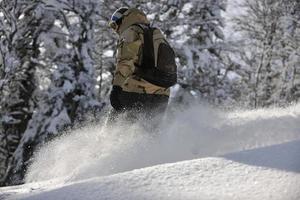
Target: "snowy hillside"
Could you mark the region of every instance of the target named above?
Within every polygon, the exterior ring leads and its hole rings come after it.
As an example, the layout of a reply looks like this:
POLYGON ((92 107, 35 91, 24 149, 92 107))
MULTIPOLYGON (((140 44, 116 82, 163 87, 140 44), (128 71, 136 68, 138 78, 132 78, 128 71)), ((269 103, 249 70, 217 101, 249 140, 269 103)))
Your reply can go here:
POLYGON ((8 199, 47 200, 57 199, 76 200, 83 200, 108 199, 115 200, 126 199, 130 200, 149 199, 203 199, 207 200, 211 199, 234 200, 234 199, 265 200, 296 200, 300 198, 300 161, 296 159, 300 153, 300 141, 296 141, 279 145, 248 151, 228 155, 222 158, 206 158, 181 162, 173 164, 165 164, 114 175, 86 180, 57 186, 50 181, 42 183, 36 183, 18 187, 4 189, 7 195, 12 194, 8 199))
POLYGON ((116 199, 215 199, 230 200, 234 199, 295 200, 300 199, 300 128, 299 124, 300 114, 300 105, 295 105, 285 109, 274 108, 249 111, 237 110, 233 112, 226 112, 199 105, 184 111, 180 111, 172 117, 166 127, 162 126, 163 133, 154 135, 146 132, 137 125, 119 123, 117 127, 105 128, 98 126, 77 130, 58 139, 40 150, 30 168, 26 177, 28 183, 20 186, 0 188, 0 199, 38 199, 42 200, 59 199, 73 200, 116 199))

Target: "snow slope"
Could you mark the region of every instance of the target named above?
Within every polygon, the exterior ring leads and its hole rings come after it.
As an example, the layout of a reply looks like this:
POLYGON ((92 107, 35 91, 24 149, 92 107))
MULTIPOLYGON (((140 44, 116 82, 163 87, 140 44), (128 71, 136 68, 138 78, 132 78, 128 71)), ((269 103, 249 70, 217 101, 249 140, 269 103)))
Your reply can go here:
POLYGON ((8 194, 14 194, 7 199, 46 200, 58 199, 75 200, 82 200, 109 199, 114 200, 124 199, 128 200, 153 199, 204 199, 208 200, 212 199, 233 200, 237 199, 250 200, 296 200, 300 199, 300 160, 298 159, 300 154, 300 140, 297 141, 232 154, 223 157, 207 158, 187 161, 171 164, 166 164, 103 177, 86 180, 53 187, 54 184, 50 182, 30 184, 13 188, 7 188, 3 190, 8 194), (52 188, 47 187, 50 184, 52 188))
POLYGON ((77 130, 43 147, 36 155, 35 160, 29 170, 26 178, 28 183, 24 185, 15 187, 0 188, 0 199, 96 199, 234 199, 295 200, 300 199, 300 109, 300 105, 294 105, 284 109, 278 108, 247 111, 241 110, 227 112, 218 110, 205 105, 198 105, 175 113, 168 118, 165 126, 161 126, 162 133, 147 133, 137 124, 119 124, 114 127, 104 128, 100 125, 77 130))

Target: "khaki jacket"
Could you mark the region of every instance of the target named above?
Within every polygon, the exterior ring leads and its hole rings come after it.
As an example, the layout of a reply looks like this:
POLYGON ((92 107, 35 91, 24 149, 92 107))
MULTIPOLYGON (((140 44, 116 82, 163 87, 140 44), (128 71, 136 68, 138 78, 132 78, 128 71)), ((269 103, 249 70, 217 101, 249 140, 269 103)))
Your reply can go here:
POLYGON ((137 9, 133 8, 124 13, 126 17, 124 17, 121 25, 118 30, 119 37, 117 53, 117 63, 113 81, 113 85, 116 85, 122 87, 123 91, 129 92, 150 94, 154 94, 165 95, 169 96, 170 92, 170 88, 164 88, 150 83, 143 79, 139 77, 135 74, 137 64, 138 66, 141 62, 143 40, 143 33, 141 29, 137 26, 131 26, 134 24, 144 23, 145 24, 150 24, 146 17, 144 13, 143 13, 137 9))

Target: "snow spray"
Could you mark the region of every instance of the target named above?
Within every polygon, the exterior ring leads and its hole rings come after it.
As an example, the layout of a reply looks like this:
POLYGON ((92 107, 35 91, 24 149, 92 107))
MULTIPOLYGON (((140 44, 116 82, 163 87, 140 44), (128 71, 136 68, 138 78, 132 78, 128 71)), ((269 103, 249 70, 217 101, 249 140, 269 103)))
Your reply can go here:
POLYGON ((275 144, 300 138, 300 129, 299 125, 300 115, 300 105, 294 105, 287 108, 277 108, 253 110, 246 110, 224 111, 212 108, 206 105, 194 105, 187 109, 181 110, 177 110, 165 119, 164 123, 160 125, 158 133, 150 133, 144 130, 140 124, 129 124, 121 120, 112 127, 103 126, 105 122, 96 126, 91 126, 76 130, 51 142, 38 151, 35 155, 34 161, 28 170, 26 177, 26 182, 46 181, 52 179, 61 179, 66 182, 86 179, 99 176, 104 176, 131 170, 155 165, 211 156, 220 156, 228 153, 275 144))

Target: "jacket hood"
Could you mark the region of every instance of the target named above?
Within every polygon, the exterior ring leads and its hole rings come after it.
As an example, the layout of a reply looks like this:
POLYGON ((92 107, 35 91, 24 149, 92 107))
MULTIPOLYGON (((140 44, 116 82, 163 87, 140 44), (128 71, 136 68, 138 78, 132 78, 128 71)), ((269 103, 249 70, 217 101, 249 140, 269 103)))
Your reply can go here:
POLYGON ((129 10, 124 13, 124 17, 122 21, 122 23, 119 28, 118 31, 119 34, 123 33, 127 28, 134 24, 150 24, 150 23, 146 16, 143 12, 138 9, 134 8, 130 8, 129 10))

